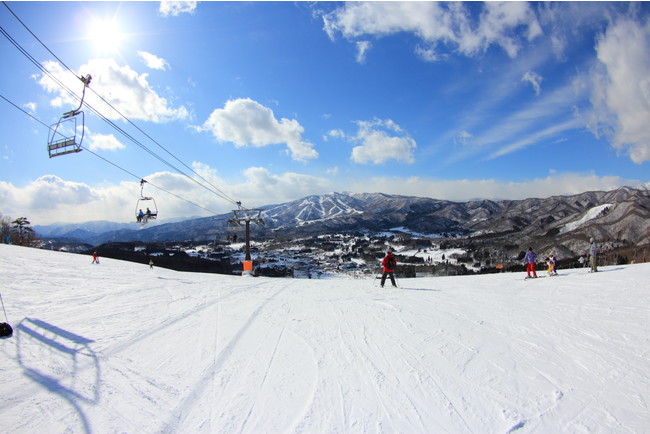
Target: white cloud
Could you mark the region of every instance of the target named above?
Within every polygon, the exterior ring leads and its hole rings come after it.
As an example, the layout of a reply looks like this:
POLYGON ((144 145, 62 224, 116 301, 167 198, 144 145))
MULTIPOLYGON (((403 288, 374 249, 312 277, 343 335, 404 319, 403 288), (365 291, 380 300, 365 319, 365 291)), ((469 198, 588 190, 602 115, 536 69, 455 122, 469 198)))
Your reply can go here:
MULTIPOLYGON (((81 66, 79 75, 91 74, 93 78, 90 87, 124 115, 131 119, 139 119, 157 123, 186 118, 190 115, 185 107, 172 108, 167 100, 159 95, 152 89, 147 80, 148 74, 139 74, 128 66, 119 66, 114 59, 92 59, 86 64, 81 66)), ((56 96, 51 102, 52 106, 76 108, 79 104, 79 100, 73 99, 48 76, 44 75, 37 82, 45 89, 56 96)), ((58 62, 48 61, 43 64, 55 77, 80 96, 84 85, 68 71, 64 70, 58 62)), ((109 119, 119 119, 119 115, 104 103, 90 91, 86 91, 85 101, 109 119)))
POLYGON ((596 47, 598 59, 601 63, 600 68, 596 68, 592 77, 592 102, 594 107, 592 129, 597 135, 602 134, 609 136, 614 147, 630 156, 635 163, 650 161, 650 130, 647 123, 650 118, 650 48, 650 21, 643 25, 629 19, 621 19, 609 27, 599 40, 596 47))
POLYGON ((357 52, 356 61, 359 63, 365 63, 366 58, 366 54, 371 47, 372 46, 371 42, 367 41, 358 41, 356 44, 357 48, 357 52))
POLYGON ((494 44, 501 46, 507 53, 512 58, 516 57, 521 47, 521 42, 516 38, 511 36, 514 32, 514 30, 522 27, 526 28, 525 35, 527 40, 529 41, 542 34, 541 28, 532 9, 527 2, 486 2, 477 31, 483 50, 486 50, 489 45, 494 44))
POLYGON ((192 14, 195 12, 197 5, 197 1, 161 1, 160 4, 159 11, 160 15, 165 16, 177 16, 183 13, 188 13, 192 14))
POLYGON ((318 154, 313 148, 313 144, 303 140, 302 136, 304 129, 297 120, 283 118, 279 120, 275 118, 273 111, 257 102, 247 98, 243 99, 229 100, 222 109, 217 109, 213 111, 203 125, 201 129, 209 131, 220 141, 231 142, 240 147, 248 146, 261 147, 277 144, 286 144, 294 160, 305 160, 317 158, 318 154))
MULTIPOLYGON (((153 197, 158 209, 160 222, 173 219, 228 213, 236 206, 227 199, 214 193, 215 187, 228 198, 241 201, 247 208, 289 201, 311 194, 325 193, 333 190, 331 182, 326 179, 298 173, 273 174, 264 168, 252 167, 243 172, 244 181, 237 184, 229 184, 219 176, 216 170, 202 163, 194 162, 193 169, 204 178, 195 177, 198 183, 183 175, 167 172, 157 172, 144 177, 147 181, 143 189, 144 196, 153 197), (209 189, 203 188, 200 184, 206 185, 209 189)), ((45 175, 20 188, 8 182, 0 181, 0 213, 9 216, 27 216, 34 226, 59 222, 81 222, 103 220, 128 223, 135 222, 136 206, 141 193, 140 181, 131 181, 114 184, 103 183, 97 187, 65 180, 53 175, 45 175)))
POLYGON ((454 139, 454 143, 463 145, 467 145, 473 143, 473 135, 467 131, 463 130, 458 133, 454 139))
POLYGON ((159 70, 170 70, 171 68, 166 60, 146 51, 137 51, 137 55, 142 59, 149 68, 159 70))
POLYGON ((556 195, 569 195, 582 193, 586 191, 605 191, 624 186, 633 186, 641 184, 638 180, 628 180, 615 176, 600 177, 590 174, 564 173, 527 181, 515 182, 504 182, 493 179, 475 180, 438 180, 419 177, 404 178, 388 177, 377 177, 346 183, 346 189, 359 192, 381 192, 385 193, 424 197, 461 202, 478 199, 507 200, 520 200, 533 197, 544 198, 556 195))
POLYGON ((427 62, 435 62, 441 60, 442 56, 431 46, 424 46, 418 45, 415 49, 415 53, 423 60, 427 62))
POLYGON ((67 181, 53 175, 45 175, 22 187, 17 187, 9 183, 0 181, 0 201, 3 205, 2 213, 11 216, 27 216, 34 225, 51 223, 59 221, 64 222, 79 222, 97 220, 114 220, 110 217, 115 216, 115 210, 127 207, 127 202, 124 195, 115 194, 115 188, 100 190, 94 189, 85 184, 67 181))
POLYGON ((337 166, 333 166, 335 167, 328 168, 326 171, 327 174, 333 176, 337 176, 340 172, 340 168, 337 166))
MULTIPOLYGON (((106 184, 96 187, 65 180, 53 175, 45 175, 22 187, 17 187, 9 183, 0 181, 0 199, 3 215, 26 215, 34 225, 48 224, 58 222, 81 222, 102 220, 127 223, 134 222, 135 230, 135 213, 141 191, 139 181, 122 182, 118 184, 106 184)), ((166 172, 158 172, 145 177, 148 182, 144 188, 144 194, 155 199, 161 220, 200 215, 211 215, 208 210, 220 213, 228 212, 233 206, 201 187, 183 175, 166 172), (184 200, 177 198, 174 193, 202 207, 198 207, 184 200), (159 187, 174 194, 168 193, 155 187, 159 187)))
POLYGON ((522 81, 530 83, 534 90, 536 95, 539 96, 541 92, 541 83, 544 79, 540 75, 532 71, 528 71, 522 76, 522 81))
MULTIPOLYGON (((243 172, 244 180, 237 184, 228 184, 212 167, 196 162, 192 164, 198 173, 233 199, 242 201, 243 205, 250 208, 282 203, 314 194, 324 194, 332 191, 373 192, 416 196, 455 201, 465 201, 479 198, 520 200, 530 197, 577 194, 587 191, 608 190, 623 186, 635 186, 641 183, 637 180, 628 180, 614 176, 601 177, 591 174, 549 172, 549 177, 518 182, 505 182, 492 179, 478 180, 440 180, 418 177, 337 178, 333 180, 292 172, 275 174, 264 168, 252 166, 243 172)), ((65 180, 53 175, 45 175, 21 188, 0 180, 0 213, 12 217, 27 216, 34 226, 58 222, 81 222, 103 220, 118 222, 135 222, 135 211, 141 191, 139 181, 133 181, 102 185, 97 187, 65 180)), ((168 172, 159 172, 145 176, 144 195, 155 198, 161 223, 171 219, 229 213, 235 205, 200 186, 185 176, 168 172)), ((334 167, 329 176, 334 176, 339 172, 334 167)))
POLYGON ((556 59, 563 62, 567 60, 566 50, 579 40, 583 29, 592 29, 595 23, 601 22, 618 13, 617 11, 627 7, 619 2, 590 2, 586 8, 584 2, 566 1, 559 2, 553 2, 535 3, 535 9, 538 14, 538 19, 544 30, 544 34, 548 39, 552 51, 556 59))
POLYGON ((332 190, 332 185, 329 180, 309 175, 291 172, 286 172, 280 175, 271 174, 266 168, 258 167, 252 167, 243 171, 247 182, 233 186, 233 191, 244 199, 242 200, 245 204, 249 202, 253 206, 261 206, 271 204, 283 203, 288 201, 297 199, 312 194, 322 194, 332 190))
POLYGON ((333 129, 329 131, 328 131, 324 138, 326 141, 330 138, 344 139, 346 136, 344 132, 342 130, 338 129, 333 129))
POLYGON ((29 103, 24 104, 24 106, 29 112, 34 113, 35 113, 37 108, 37 104, 33 102, 29 102, 29 103))
POLYGON ((332 40, 339 33, 349 40, 367 35, 380 37, 404 32, 411 33, 420 38, 421 42, 415 49, 416 53, 428 61, 438 60, 437 48, 441 43, 453 47, 469 57, 485 51, 492 45, 500 46, 511 57, 516 57, 525 40, 530 41, 541 34, 541 27, 533 11, 527 2, 487 2, 483 4, 483 9, 476 22, 466 6, 459 2, 444 3, 436 2, 350 2, 323 16, 324 29, 332 40), (515 36, 515 31, 521 31, 522 36, 515 36))
POLYGON ((88 142, 88 147, 91 151, 104 150, 115 150, 124 149, 125 145, 120 142, 113 134, 97 134, 89 133, 87 129, 84 142, 88 142))
MULTIPOLYGON (((241 201, 243 206, 250 208, 289 201, 311 194, 325 193, 332 190, 332 185, 329 180, 305 174, 290 172, 275 174, 263 167, 251 167, 242 171, 244 181, 237 183, 232 183, 220 177, 217 170, 204 163, 198 162, 193 162, 192 167, 203 179, 196 178, 199 183, 206 185, 213 191, 216 187, 223 196, 217 195, 200 186, 186 177, 181 175, 164 172, 157 173, 146 178, 149 182, 190 200, 215 213, 227 213, 236 206, 223 197, 237 201, 241 201)), ((148 194, 156 194, 156 200, 163 204, 158 207, 164 209, 169 218, 196 215, 210 215, 205 211, 188 203, 169 196, 152 188, 148 190, 148 194)))
POLYGON ((416 142, 397 125, 391 120, 385 120, 375 119, 372 121, 358 121, 357 124, 359 128, 355 137, 349 139, 362 144, 353 148, 351 158, 355 163, 366 164, 370 163, 377 164, 381 164, 390 160, 394 160, 412 164, 414 161, 413 153, 416 147, 416 142))

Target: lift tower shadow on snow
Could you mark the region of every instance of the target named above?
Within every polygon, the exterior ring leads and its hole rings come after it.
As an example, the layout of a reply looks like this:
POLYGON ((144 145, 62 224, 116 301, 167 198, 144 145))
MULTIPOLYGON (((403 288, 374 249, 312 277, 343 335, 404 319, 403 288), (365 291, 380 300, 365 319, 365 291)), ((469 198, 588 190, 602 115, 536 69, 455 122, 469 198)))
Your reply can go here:
POLYGON ((250 222, 263 226, 265 224, 261 216, 262 210, 256 209, 249 209, 243 208, 240 201, 237 202, 239 209, 233 211, 233 217, 227 221, 230 230, 237 230, 241 228, 245 228, 245 259, 243 262, 243 269, 242 276, 246 275, 253 276, 253 263, 250 252, 250 222))

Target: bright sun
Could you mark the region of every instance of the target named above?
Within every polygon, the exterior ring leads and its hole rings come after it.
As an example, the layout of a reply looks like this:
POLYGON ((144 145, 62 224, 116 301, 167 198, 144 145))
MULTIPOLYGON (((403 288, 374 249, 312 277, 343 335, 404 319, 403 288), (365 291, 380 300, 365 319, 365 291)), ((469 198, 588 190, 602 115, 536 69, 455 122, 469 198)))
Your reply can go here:
POLYGON ((93 43, 96 50, 103 53, 110 53, 117 52, 123 37, 119 27, 115 21, 111 20, 94 20, 89 27, 88 37, 93 43))

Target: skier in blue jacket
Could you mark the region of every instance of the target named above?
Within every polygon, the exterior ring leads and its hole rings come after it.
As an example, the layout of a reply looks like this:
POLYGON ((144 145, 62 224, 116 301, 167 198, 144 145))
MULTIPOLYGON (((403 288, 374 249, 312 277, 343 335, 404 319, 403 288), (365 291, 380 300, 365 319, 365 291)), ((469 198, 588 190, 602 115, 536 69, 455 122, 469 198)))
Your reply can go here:
POLYGON ((527 277, 530 278, 532 273, 532 277, 537 278, 536 270, 535 269, 535 265, 537 261, 537 255, 530 246, 524 258, 524 264, 526 265, 527 277))

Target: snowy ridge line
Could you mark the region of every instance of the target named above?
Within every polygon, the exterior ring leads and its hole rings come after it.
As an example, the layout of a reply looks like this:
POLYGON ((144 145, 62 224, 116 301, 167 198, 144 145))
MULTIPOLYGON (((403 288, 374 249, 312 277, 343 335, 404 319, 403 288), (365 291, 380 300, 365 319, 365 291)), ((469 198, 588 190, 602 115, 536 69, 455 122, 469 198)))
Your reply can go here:
POLYGON ((241 339, 258 317, 264 308, 282 292, 297 282, 294 281, 281 287, 272 295, 264 300, 232 338, 226 346, 221 351, 211 365, 195 383, 192 389, 171 412, 168 421, 160 428, 160 432, 179 432, 179 425, 184 421, 183 416, 188 415, 189 411, 196 401, 200 399, 208 385, 212 383, 210 380, 231 355, 241 339))
POLYGON ((589 221, 594 219, 598 217, 605 209, 613 206, 613 204, 604 204, 592 208, 585 213, 581 218, 575 221, 568 223, 563 227, 561 228, 559 233, 562 234, 575 230, 589 221))

